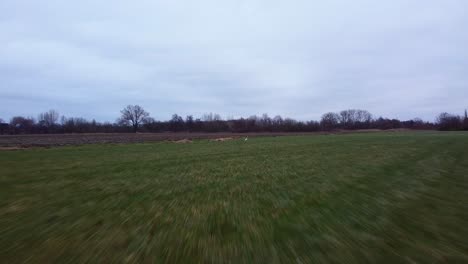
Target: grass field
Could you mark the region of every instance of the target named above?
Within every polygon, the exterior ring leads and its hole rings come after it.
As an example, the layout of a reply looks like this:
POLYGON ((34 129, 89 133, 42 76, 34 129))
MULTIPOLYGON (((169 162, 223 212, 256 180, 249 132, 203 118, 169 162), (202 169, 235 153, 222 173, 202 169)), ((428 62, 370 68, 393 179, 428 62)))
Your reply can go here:
POLYGON ((395 263, 468 262, 468 133, 406 132, 402 133, 374 133, 337 135, 251 138, 247 141, 212 142, 201 140, 188 144, 158 143, 78 146, 10 151, 0 151, 0 263, 70 263, 80 262, 103 263, 117 262, 144 263, 314 263, 326 262, 347 263, 395 263))

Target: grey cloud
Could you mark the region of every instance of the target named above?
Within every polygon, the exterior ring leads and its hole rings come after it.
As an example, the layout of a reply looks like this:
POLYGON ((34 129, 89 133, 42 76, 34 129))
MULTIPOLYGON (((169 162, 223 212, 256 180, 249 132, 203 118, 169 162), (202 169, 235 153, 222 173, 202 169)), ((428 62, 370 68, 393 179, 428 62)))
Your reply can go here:
POLYGON ((377 115, 402 118, 421 117, 430 121, 441 111, 460 113, 468 106, 468 78, 464 71, 468 63, 468 34, 465 28, 468 22, 465 12, 468 2, 460 0, 436 1, 345 1, 333 0, 324 2, 304 1, 224 1, 206 0, 193 2, 163 1, 90 1, 68 2, 53 0, 37 2, 22 0, 5 0, 0 3, 0 77, 0 117, 6 119, 15 114, 34 114, 53 107, 65 114, 114 121, 121 107, 130 103, 140 103, 157 118, 166 119, 173 113, 201 115, 206 112, 217 112, 225 116, 244 116, 264 113, 288 115, 300 119, 318 119, 322 113, 353 107, 367 109, 377 115))

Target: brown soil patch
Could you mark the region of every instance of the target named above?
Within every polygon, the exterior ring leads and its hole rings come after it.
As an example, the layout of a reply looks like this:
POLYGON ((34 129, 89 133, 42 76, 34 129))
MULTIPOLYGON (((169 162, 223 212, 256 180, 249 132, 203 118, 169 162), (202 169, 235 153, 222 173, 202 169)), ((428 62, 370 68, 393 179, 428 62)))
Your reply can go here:
POLYGON ((235 139, 231 137, 227 137, 225 138, 221 138, 211 139, 210 141, 218 142, 222 142, 227 141, 235 139))
POLYGON ((193 141, 189 139, 183 139, 181 140, 173 141, 174 143, 178 143, 182 144, 187 143, 192 143, 193 141))
POLYGON ((0 151, 5 150, 3 151, 8 151, 19 150, 26 149, 23 147, 0 147, 0 151))

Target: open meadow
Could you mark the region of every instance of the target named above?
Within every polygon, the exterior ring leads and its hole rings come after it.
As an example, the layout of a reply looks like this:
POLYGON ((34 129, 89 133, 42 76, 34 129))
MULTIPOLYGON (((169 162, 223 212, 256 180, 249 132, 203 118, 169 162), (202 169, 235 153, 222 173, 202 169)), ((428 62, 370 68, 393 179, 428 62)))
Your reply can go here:
POLYGON ((261 137, 215 142, 203 139, 181 144, 162 142, 127 144, 101 144, 28 149, 11 151, 0 150, 0 263, 109 263, 114 262, 147 263, 397 263, 468 262, 468 132, 380 132, 336 135, 261 137))

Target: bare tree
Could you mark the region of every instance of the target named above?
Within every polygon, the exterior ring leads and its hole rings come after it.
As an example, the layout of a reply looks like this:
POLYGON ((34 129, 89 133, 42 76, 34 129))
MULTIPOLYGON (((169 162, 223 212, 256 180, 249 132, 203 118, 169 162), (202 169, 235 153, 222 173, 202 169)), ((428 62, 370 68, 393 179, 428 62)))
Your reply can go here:
POLYGON ((436 120, 440 130, 458 130, 463 127, 462 126, 461 118, 459 116, 451 114, 444 112, 439 115, 436 120))
POLYGON ((463 128, 464 130, 468 130, 468 113, 466 109, 465 108, 463 123, 463 128))
POLYGON ((283 123, 283 119, 280 115, 276 115, 272 120, 272 121, 275 126, 279 126, 283 123))
POLYGON ((260 129, 264 131, 268 131, 271 130, 272 123, 272 119, 269 117, 267 113, 264 113, 260 119, 259 120, 260 129))
POLYGON ((221 121, 222 119, 220 115, 215 113, 211 113, 211 112, 207 114, 205 114, 203 115, 201 119, 201 120, 206 122, 221 121))
POLYGON ((336 113, 330 112, 328 113, 323 114, 321 119, 320 124, 324 130, 331 130, 337 128, 338 124, 340 120, 340 115, 336 113))
POLYGON ((221 115, 220 115, 216 113, 215 113, 213 117, 213 121, 222 121, 222 119, 221 115))
POLYGON ((350 109, 348 110, 344 110, 340 112, 339 122, 340 122, 344 129, 345 128, 349 128, 354 122, 354 117, 356 112, 354 109, 350 109))
POLYGON ((340 112, 339 116, 339 120, 342 127, 346 129, 354 129, 365 128, 369 125, 372 120, 372 116, 369 112, 365 110, 355 109, 350 109, 348 110, 344 110, 340 112))
POLYGON ((183 130, 184 129, 184 125, 185 123, 182 117, 176 114, 173 114, 171 119, 169 122, 169 127, 172 132, 178 132, 183 130))
POLYGON ((39 114, 38 121, 39 123, 44 125, 47 127, 51 127, 55 125, 59 118, 59 113, 55 110, 52 109, 47 112, 46 112, 39 114))
POLYGON ((185 122, 186 124, 186 126, 189 132, 193 132, 192 131, 194 127, 194 119, 192 115, 188 115, 186 118, 185 122))
POLYGON ((357 111, 356 109, 356 116, 357 122, 366 123, 368 123, 372 121, 372 114, 366 110, 362 110, 358 109, 357 111))
POLYGON ((33 118, 24 117, 20 116, 16 116, 10 119, 10 126, 14 131, 14 133, 33 133, 34 125, 35 122, 33 118))
POLYGON ((129 105, 122 110, 121 111, 121 117, 119 121, 119 123, 125 124, 127 125, 131 124, 135 133, 136 133, 140 124, 144 123, 147 117, 148 118, 149 117, 149 113, 144 110, 141 106, 137 105, 129 105))
POLYGON ((9 125, 6 123, 5 122, 1 117, 0 119, 0 135, 3 135, 8 129, 9 125))
POLYGON ((209 122, 214 121, 213 113, 205 113, 207 114, 203 114, 203 117, 202 115, 201 120, 205 122, 209 122))

